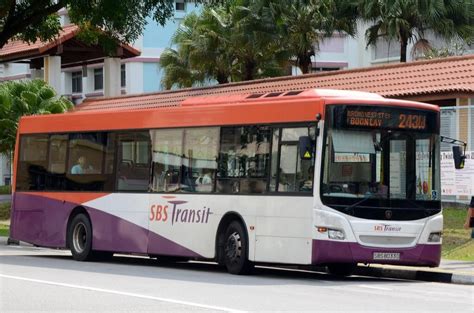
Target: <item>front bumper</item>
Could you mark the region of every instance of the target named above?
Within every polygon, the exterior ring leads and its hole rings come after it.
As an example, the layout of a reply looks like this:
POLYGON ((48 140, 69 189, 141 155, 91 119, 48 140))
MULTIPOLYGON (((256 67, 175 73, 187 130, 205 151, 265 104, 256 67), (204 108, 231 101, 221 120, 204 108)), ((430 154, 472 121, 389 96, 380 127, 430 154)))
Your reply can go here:
POLYGON ((332 263, 368 263, 422 266, 436 267, 439 266, 441 255, 441 245, 433 244, 435 245, 419 244, 410 248, 378 248, 363 246, 354 242, 341 242, 325 240, 313 240, 312 245, 312 264, 317 265, 332 263), (374 260, 373 256, 374 252, 400 253, 400 260, 374 260))

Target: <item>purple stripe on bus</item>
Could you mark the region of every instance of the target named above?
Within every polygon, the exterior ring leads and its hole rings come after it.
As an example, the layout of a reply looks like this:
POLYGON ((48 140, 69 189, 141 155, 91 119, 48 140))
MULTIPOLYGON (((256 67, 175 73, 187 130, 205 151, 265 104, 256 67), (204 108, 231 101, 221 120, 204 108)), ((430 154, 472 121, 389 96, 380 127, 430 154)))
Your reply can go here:
MULTIPOLYGON (((67 221, 71 211, 79 204, 52 199, 37 195, 17 193, 14 197, 15 201, 15 211, 13 209, 11 238, 31 243, 39 246, 57 248, 66 248, 66 237, 67 221)), ((147 254, 150 248, 150 254, 158 254, 191 257, 203 257, 198 254, 174 242, 126 220, 99 210, 83 206, 90 216, 93 229, 93 249, 119 252, 147 254)))
POLYGON ((312 264, 342 263, 373 263, 390 264, 407 265, 428 266, 435 267, 439 265, 441 254, 441 245, 434 245, 420 244, 410 248, 382 248, 368 247, 355 243, 342 242, 318 240, 313 240, 312 249, 312 264), (373 252, 400 253, 400 260, 373 260, 373 252))

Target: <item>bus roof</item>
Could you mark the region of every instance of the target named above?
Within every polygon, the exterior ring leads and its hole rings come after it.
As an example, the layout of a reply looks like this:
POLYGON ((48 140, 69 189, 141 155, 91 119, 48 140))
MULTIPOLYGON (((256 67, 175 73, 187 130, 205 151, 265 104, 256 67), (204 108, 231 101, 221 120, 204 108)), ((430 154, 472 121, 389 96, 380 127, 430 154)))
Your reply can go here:
POLYGON ((372 93, 353 91, 322 89, 311 89, 304 91, 293 91, 269 93, 255 93, 231 95, 183 97, 182 94, 159 93, 151 95, 106 98, 88 102, 88 107, 62 114, 21 117, 19 129, 20 133, 37 133, 87 131, 158 128, 185 127, 256 124, 287 123, 306 121, 314 121, 316 113, 324 116, 324 104, 365 104, 383 106, 389 105, 439 111, 437 106, 428 104, 409 101, 387 99, 372 93))

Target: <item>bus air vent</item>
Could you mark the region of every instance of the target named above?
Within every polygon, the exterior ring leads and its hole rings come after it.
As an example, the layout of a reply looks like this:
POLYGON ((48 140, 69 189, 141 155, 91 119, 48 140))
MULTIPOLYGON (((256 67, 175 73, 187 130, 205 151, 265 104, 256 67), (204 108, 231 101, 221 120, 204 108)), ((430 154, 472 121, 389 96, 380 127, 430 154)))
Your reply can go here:
POLYGON ((252 94, 247 97, 247 99, 256 98, 258 98, 264 95, 265 94, 259 93, 255 93, 257 94, 252 94))
POLYGON ((290 91, 286 93, 285 92, 284 96, 292 96, 300 94, 300 93, 304 91, 290 91))
POLYGON ((273 92, 275 93, 270 93, 264 96, 267 97, 276 97, 284 93, 282 92, 273 92))

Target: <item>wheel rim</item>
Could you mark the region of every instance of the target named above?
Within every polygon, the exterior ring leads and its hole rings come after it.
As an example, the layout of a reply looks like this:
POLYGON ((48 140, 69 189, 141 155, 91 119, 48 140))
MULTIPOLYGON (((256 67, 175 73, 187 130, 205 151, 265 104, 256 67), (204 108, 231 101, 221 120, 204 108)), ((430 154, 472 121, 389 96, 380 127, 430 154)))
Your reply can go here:
POLYGON ((239 233, 237 232, 233 232, 228 238, 225 247, 225 253, 227 260, 228 260, 232 263, 234 263, 238 262, 242 254, 242 246, 241 237, 239 233))
POLYGON ((87 240, 87 231, 85 226, 83 223, 79 223, 77 224, 76 224, 73 230, 73 242, 74 250, 78 253, 82 253, 85 249, 86 244, 87 240))

